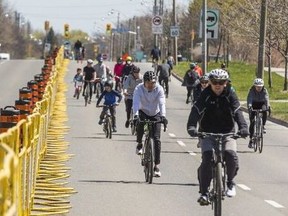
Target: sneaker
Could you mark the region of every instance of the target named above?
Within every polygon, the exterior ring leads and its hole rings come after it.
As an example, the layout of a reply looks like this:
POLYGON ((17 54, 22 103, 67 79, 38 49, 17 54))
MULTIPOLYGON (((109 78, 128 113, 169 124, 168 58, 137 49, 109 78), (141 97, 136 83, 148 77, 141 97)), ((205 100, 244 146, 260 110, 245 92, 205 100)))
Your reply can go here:
POLYGON ((88 104, 91 104, 91 99, 89 99, 88 104))
POLYGON ((227 183, 227 187, 226 194, 227 197, 235 197, 236 195, 236 191, 235 184, 233 183, 227 183))
POLYGON ((143 154, 143 150, 142 147, 143 147, 142 143, 138 143, 136 149, 136 154, 138 155, 142 155, 143 154))
POLYGON ((76 95, 76 94, 74 94, 73 96, 75 99, 76 95))
POLYGON ((253 148, 253 142, 251 138, 250 137, 249 145, 248 143, 248 148, 253 148))
POLYGON ((189 102, 189 99, 186 99, 186 104, 190 103, 189 102))
POLYGON ((125 127, 128 128, 130 123, 130 121, 128 119, 125 123, 125 127))
POLYGON ((210 202, 207 194, 203 194, 198 198, 197 202, 202 206, 205 206, 210 204, 210 202))
POLYGON ((161 177, 161 173, 159 168, 158 167, 154 167, 154 177, 159 177, 157 178, 161 177))
POLYGON ((116 126, 114 127, 112 127, 112 132, 117 132, 117 130, 116 126))
POLYGON ((266 129, 264 125, 263 128, 263 133, 266 134, 266 129))
POLYGON ((100 119, 98 123, 100 125, 102 125, 103 121, 103 119, 100 119))

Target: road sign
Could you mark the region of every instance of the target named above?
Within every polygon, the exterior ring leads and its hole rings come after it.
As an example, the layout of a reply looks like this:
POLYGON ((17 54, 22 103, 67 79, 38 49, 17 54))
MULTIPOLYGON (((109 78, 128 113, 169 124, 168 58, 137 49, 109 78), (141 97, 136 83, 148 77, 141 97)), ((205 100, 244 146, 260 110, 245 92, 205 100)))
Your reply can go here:
POLYGON ((155 34, 163 34, 163 23, 162 16, 157 16, 159 15, 155 16, 152 19, 152 33, 155 34))
POLYGON ((173 37, 178 37, 179 35, 179 26, 170 26, 170 36, 173 37))
MULTIPOLYGON (((218 33, 219 15, 219 10, 212 9, 208 9, 207 12, 207 39, 218 39, 218 33)), ((199 37, 202 38, 202 19, 200 20, 199 37)))

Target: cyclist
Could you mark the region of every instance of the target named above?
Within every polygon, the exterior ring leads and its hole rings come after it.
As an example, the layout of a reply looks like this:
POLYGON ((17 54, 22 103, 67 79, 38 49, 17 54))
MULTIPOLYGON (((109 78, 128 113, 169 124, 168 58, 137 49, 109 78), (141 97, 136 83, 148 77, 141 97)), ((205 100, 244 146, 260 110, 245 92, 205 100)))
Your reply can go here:
POLYGON ((117 60, 117 62, 114 67, 114 71, 115 85, 115 90, 120 91, 121 91, 121 79, 124 66, 123 62, 121 57, 120 56, 117 60))
POLYGON ((195 86, 195 83, 196 81, 199 77, 198 73, 196 72, 195 71, 196 64, 195 63, 191 63, 190 65, 190 69, 186 71, 185 75, 184 76, 182 86, 186 86, 187 93, 186 104, 188 104, 190 100, 189 99, 191 95, 192 91, 195 86))
MULTIPOLYGON (((87 64, 83 69, 83 76, 85 81, 83 89, 83 96, 85 96, 84 93, 85 95, 85 90, 87 86, 88 82, 94 82, 96 76, 95 74, 95 70, 92 65, 93 65, 93 60, 89 59, 87 60, 87 64)), ((92 95, 92 85, 89 85, 90 89, 90 98, 88 102, 89 103, 91 103, 92 95)))
POLYGON ((126 62, 123 68, 122 75, 122 84, 124 81, 128 76, 131 72, 134 66, 133 62, 132 64, 132 59, 129 55, 126 59, 126 62))
MULTIPOLYGON (((153 63, 158 63, 158 62, 161 57, 161 50, 155 45, 153 49, 152 49, 150 54, 152 59, 152 63, 155 64, 153 63)), ((154 66, 153 64, 152 67, 154 66)))
POLYGON ((127 116, 125 124, 126 129, 127 128, 129 127, 131 111, 132 110, 133 98, 133 93, 135 89, 136 86, 140 83, 142 83, 142 77, 140 73, 140 68, 136 66, 134 66, 131 73, 124 82, 123 85, 123 93, 125 97, 125 103, 127 116))
POLYGON ((169 64, 164 60, 163 60, 161 65, 158 66, 157 71, 158 80, 161 85, 162 81, 163 81, 166 87, 166 93, 165 91, 166 97, 167 98, 168 98, 169 90, 169 81, 171 74, 171 68, 169 64))
POLYGON ((203 72, 201 67, 199 66, 197 62, 194 63, 195 65, 194 69, 197 74, 198 72, 199 77, 203 76, 203 72))
MULTIPOLYGON (((103 92, 103 85, 107 79, 107 71, 106 73, 107 68, 105 64, 103 62, 103 58, 102 56, 98 56, 97 61, 98 59, 98 63, 93 66, 96 72, 96 76, 97 82, 99 82, 100 83, 101 93, 103 92)), ((96 92, 96 81, 94 84, 94 95, 96 92)))
MULTIPOLYGON (((144 132, 144 123, 138 120, 150 119, 148 120, 156 121, 160 120, 165 124, 169 123, 168 122, 165 116, 166 114, 165 99, 163 87, 158 83, 156 81, 156 74, 152 71, 147 71, 143 76, 143 83, 140 84, 135 88, 133 96, 133 105, 134 121, 137 122, 137 141, 136 154, 140 155, 143 153, 142 146, 142 140, 144 132)), ((161 173, 159 167, 160 163, 161 141, 160 142, 161 127, 161 123, 156 123, 155 127, 153 128, 154 132, 153 136, 154 142, 155 161, 154 172, 155 177, 160 177, 161 173)))
POLYGON ((101 101, 103 97, 104 99, 104 105, 108 105, 106 106, 104 106, 100 115, 100 119, 98 123, 100 126, 103 122, 103 121, 105 114, 109 108, 109 110, 112 118, 112 130, 113 132, 117 132, 116 123, 116 107, 120 102, 122 99, 122 95, 118 92, 112 89, 113 87, 113 83, 111 80, 105 82, 104 85, 105 90, 102 93, 97 101, 96 106, 98 108, 101 101), (116 101, 117 97, 119 99, 116 101))
MULTIPOLYGON (((199 98, 193 106, 191 110, 187 124, 187 130, 190 136, 194 137, 198 135, 196 125, 199 120, 199 132, 222 133, 230 133, 235 131, 234 125, 235 121, 237 122, 239 135, 246 138, 248 135, 248 127, 241 110, 240 109, 240 103, 235 93, 230 89, 225 87, 229 77, 227 72, 221 69, 214 69, 209 74, 209 80, 210 84, 201 94, 199 98)), ((202 161, 199 168, 200 190, 201 195, 198 201, 201 205, 209 205, 208 190, 212 177, 212 166, 211 162, 213 155, 213 143, 216 141, 210 137, 206 137, 201 140, 202 161)), ((236 194, 235 184, 233 180, 237 173, 239 167, 238 164, 237 147, 236 140, 230 137, 226 137, 223 142, 224 154, 224 160, 226 161, 227 171, 227 187, 226 196, 231 197, 235 196, 236 194)))
POLYGON ((81 41, 79 39, 75 42, 74 46, 75 56, 75 60, 76 58, 77 62, 79 61, 81 57, 81 53, 82 45, 81 41))
POLYGON ((265 110, 263 113, 262 117, 263 125, 263 133, 266 133, 266 129, 265 126, 267 118, 267 111, 268 111, 270 116, 271 111, 270 107, 269 96, 267 89, 264 86, 264 81, 260 78, 256 78, 254 81, 253 85, 250 89, 247 98, 247 104, 249 112, 249 116, 250 124, 249 128, 250 136, 250 140, 248 146, 249 148, 253 148, 252 138, 254 133, 254 123, 255 112, 252 111, 252 109, 260 109, 265 110))
POLYGON ((72 97, 76 97, 77 93, 77 89, 79 89, 79 95, 82 89, 84 79, 83 78, 82 70, 81 68, 77 68, 76 74, 75 75, 73 79, 75 89, 74 96, 72 97))
POLYGON ((209 76, 207 74, 203 75, 203 76, 199 78, 199 80, 198 85, 197 83, 193 91, 193 99, 192 104, 193 104, 197 101, 200 96, 201 92, 209 85, 209 76))
POLYGON ((175 62, 174 59, 174 57, 170 54, 172 53, 168 53, 167 61, 167 65, 168 63, 171 69, 171 72, 173 70, 173 66, 175 62))

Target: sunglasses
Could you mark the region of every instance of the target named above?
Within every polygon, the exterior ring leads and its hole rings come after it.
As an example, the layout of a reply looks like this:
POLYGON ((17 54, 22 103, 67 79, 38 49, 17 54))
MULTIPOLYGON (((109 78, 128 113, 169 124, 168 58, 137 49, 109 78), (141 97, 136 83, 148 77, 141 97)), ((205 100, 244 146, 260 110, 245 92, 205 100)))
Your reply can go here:
POLYGON ((208 81, 202 81, 199 83, 204 84, 208 84, 208 81))
POLYGON ((224 85, 226 82, 226 80, 211 80, 212 85, 224 85))

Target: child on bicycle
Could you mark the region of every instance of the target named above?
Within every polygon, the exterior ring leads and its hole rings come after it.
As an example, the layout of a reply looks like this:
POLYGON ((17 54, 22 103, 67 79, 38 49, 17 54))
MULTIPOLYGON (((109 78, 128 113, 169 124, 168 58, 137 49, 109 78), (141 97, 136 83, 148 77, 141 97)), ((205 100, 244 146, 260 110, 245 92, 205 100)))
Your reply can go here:
POLYGON ((254 134, 254 124, 255 112, 252 111, 255 109, 262 109, 263 111, 262 115, 263 127, 263 133, 266 133, 266 129, 265 126, 267 118, 267 111, 268 111, 270 116, 271 110, 269 100, 269 95, 267 90, 264 86, 264 81, 260 78, 256 78, 254 81, 253 85, 250 89, 247 98, 247 104, 249 113, 250 127, 249 125, 250 140, 248 146, 249 148, 253 148, 252 138, 254 134))
POLYGON ((116 107, 120 102, 122 99, 122 95, 118 92, 112 89, 113 87, 113 83, 111 79, 110 81, 106 81, 104 84, 104 90, 97 101, 96 106, 98 108, 101 101, 103 97, 104 99, 104 106, 100 115, 100 119, 98 123, 100 126, 103 122, 103 121, 105 114, 108 110, 109 109, 112 119, 112 130, 113 132, 117 132, 116 123, 116 107), (116 101, 117 97, 119 99, 116 101))
POLYGON ((83 84, 84 79, 83 78, 82 70, 81 68, 77 68, 76 74, 73 79, 75 90, 74 94, 73 98, 74 97, 78 96, 81 92, 83 84))
MULTIPOLYGON (((242 112, 240 109, 240 103, 234 91, 226 87, 229 77, 227 72, 221 69, 214 69, 209 74, 209 86, 204 89, 199 98, 193 106, 190 113, 187 125, 187 130, 190 136, 194 137, 198 137, 197 122, 199 122, 199 132, 216 133, 235 133, 235 122, 237 122, 238 128, 238 132, 241 137, 248 137, 248 128, 242 112)), ((208 195, 208 190, 212 177, 212 169, 213 149, 215 140, 210 137, 206 137, 201 140, 202 161, 199 169, 200 191, 201 195, 198 200, 199 205, 206 205, 211 204, 208 195)), ((226 196, 230 197, 234 197, 236 194, 235 184, 233 180, 236 175, 239 168, 238 161, 236 140, 230 136, 223 139, 224 159, 226 161, 227 173, 227 187, 226 196)))

